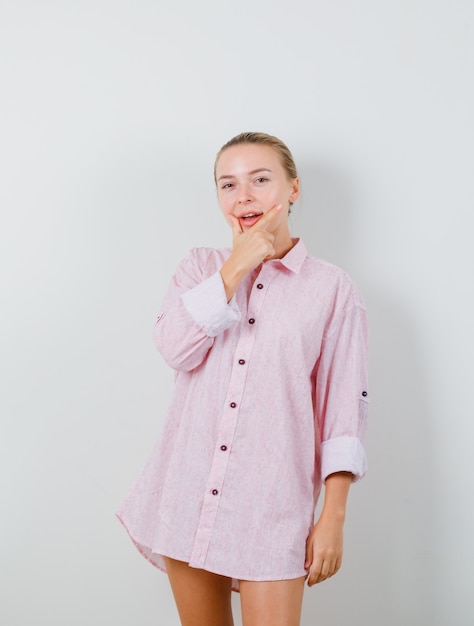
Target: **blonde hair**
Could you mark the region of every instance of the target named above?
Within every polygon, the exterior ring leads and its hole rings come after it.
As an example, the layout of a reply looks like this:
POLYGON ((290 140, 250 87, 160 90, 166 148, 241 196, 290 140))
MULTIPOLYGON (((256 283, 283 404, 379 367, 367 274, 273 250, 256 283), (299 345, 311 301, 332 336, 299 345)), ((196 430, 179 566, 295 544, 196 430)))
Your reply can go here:
POLYGON ((244 132, 235 136, 222 146, 216 156, 214 167, 214 179, 216 183, 216 169, 219 158, 225 150, 233 146, 241 144, 258 144, 268 146, 275 150, 279 157, 282 165, 286 172, 290 180, 294 179, 298 177, 296 166, 291 152, 284 142, 274 136, 265 133, 257 132, 244 132))

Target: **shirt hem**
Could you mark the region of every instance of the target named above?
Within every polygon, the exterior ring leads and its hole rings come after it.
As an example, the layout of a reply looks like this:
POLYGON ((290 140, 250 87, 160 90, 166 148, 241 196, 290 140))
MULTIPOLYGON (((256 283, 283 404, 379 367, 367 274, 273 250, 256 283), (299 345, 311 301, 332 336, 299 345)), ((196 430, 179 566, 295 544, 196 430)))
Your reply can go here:
POLYGON ((162 573, 167 574, 166 567, 163 558, 166 557, 181 561, 196 569, 202 569, 206 571, 226 577, 231 579, 231 589, 238 594, 240 591, 240 580, 252 582, 269 582, 287 580, 291 580, 307 576, 308 572, 303 569, 303 572, 297 573, 284 574, 270 577, 266 576, 243 576, 237 577, 219 568, 209 567, 201 567, 190 564, 190 558, 175 554, 167 550, 160 550, 158 553, 151 548, 143 544, 134 537, 120 513, 116 513, 116 516, 126 531, 136 548, 142 556, 162 573))

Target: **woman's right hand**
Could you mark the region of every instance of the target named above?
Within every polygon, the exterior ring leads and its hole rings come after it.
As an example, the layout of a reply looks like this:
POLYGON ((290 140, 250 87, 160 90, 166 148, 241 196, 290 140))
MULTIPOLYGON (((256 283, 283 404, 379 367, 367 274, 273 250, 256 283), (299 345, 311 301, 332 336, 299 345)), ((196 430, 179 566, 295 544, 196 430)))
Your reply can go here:
POLYGON ((275 253, 273 245, 275 237, 270 231, 273 222, 282 210, 282 205, 273 206, 254 226, 243 232, 239 220, 233 216, 229 215, 229 221, 232 228, 233 238, 233 246, 231 255, 220 270, 228 302, 232 298, 243 277, 265 260, 272 258, 275 253))

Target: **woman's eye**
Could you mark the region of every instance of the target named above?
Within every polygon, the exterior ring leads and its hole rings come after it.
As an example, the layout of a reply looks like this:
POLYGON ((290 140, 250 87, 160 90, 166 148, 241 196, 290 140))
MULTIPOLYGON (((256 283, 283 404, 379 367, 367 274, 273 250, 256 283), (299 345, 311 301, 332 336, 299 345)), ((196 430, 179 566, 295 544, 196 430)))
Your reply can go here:
POLYGON ((222 185, 222 189, 229 189, 233 186, 232 183, 226 183, 222 185))
POLYGON ((261 183, 266 182, 268 179, 264 177, 258 177, 256 180, 256 182, 261 183))

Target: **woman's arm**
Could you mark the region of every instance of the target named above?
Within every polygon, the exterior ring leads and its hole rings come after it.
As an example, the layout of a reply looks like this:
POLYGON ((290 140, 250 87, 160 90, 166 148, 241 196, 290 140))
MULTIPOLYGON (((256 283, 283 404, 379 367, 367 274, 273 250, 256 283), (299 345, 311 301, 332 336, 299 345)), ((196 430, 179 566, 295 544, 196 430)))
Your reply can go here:
POLYGON ((336 320, 323 345, 315 376, 315 415, 321 438, 321 477, 325 484, 325 495, 322 513, 307 539, 306 567, 311 567, 308 579, 308 585, 316 584, 335 574, 341 566, 343 549, 343 530, 347 498, 350 484, 362 478, 366 470, 366 459, 362 443, 366 427, 368 402, 367 381, 367 324, 365 308, 357 293, 351 289, 348 299, 354 305, 346 308, 336 320))
POLYGON ((240 319, 240 313, 235 302, 228 304, 222 279, 218 271, 207 278, 203 277, 203 267, 207 261, 207 253, 205 249, 194 249, 186 259, 181 263, 172 279, 153 330, 153 337, 156 346, 168 364, 175 370, 190 371, 202 363, 213 345, 215 337, 234 324, 240 319))
POLYGON ((233 233, 233 249, 231 255, 223 264, 220 271, 203 280, 201 267, 207 261, 199 256, 205 254, 202 249, 194 249, 180 265, 172 280, 165 298, 162 310, 156 321, 153 333, 155 344, 169 365, 175 370, 190 371, 202 363, 205 359, 214 342, 215 337, 240 320, 240 312, 233 297, 243 277, 266 258, 271 256, 276 252, 272 244, 274 237, 268 230, 282 209, 280 204, 266 213, 254 227, 243 232, 237 219, 233 215, 229 217, 233 233))
POLYGON ((324 502, 320 517, 314 526, 307 540, 305 568, 310 569, 307 584, 311 586, 327 579, 335 574, 341 566, 343 553, 343 527, 345 519, 347 498, 350 486, 354 476, 348 472, 337 472, 327 477, 325 483, 325 493, 324 502))

